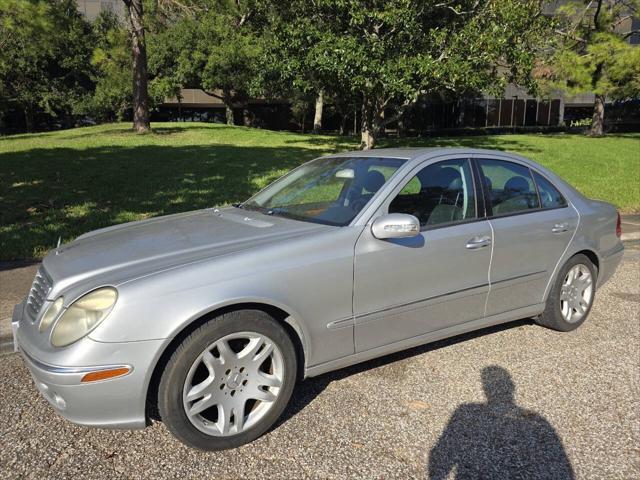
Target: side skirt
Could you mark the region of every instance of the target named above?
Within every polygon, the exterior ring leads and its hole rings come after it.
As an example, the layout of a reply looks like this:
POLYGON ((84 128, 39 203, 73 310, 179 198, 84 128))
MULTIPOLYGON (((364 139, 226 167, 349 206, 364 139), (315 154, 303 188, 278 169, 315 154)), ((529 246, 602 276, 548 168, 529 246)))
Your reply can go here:
POLYGON ((403 350, 470 332, 502 323, 535 316, 543 312, 545 304, 541 303, 477 320, 470 321, 407 339, 387 345, 382 346, 306 368, 305 373, 305 378, 317 376, 325 373, 403 350))

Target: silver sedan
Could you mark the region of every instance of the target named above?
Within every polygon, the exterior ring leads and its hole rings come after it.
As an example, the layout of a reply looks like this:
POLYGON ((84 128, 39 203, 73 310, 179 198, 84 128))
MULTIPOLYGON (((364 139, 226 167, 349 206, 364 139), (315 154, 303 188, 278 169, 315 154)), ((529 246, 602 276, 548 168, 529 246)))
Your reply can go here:
POLYGON ((586 198, 554 174, 526 158, 499 152, 467 149, 392 149, 331 155, 303 164, 242 204, 155 218, 93 231, 57 248, 44 259, 26 299, 14 308, 13 325, 15 342, 41 393, 62 416, 82 425, 142 429, 156 409, 171 432, 187 445, 208 450, 231 448, 251 441, 269 429, 285 409, 297 381, 406 348, 529 316, 542 325, 560 331, 574 330, 587 319, 597 289, 612 276, 623 254, 619 216, 611 204, 586 198))

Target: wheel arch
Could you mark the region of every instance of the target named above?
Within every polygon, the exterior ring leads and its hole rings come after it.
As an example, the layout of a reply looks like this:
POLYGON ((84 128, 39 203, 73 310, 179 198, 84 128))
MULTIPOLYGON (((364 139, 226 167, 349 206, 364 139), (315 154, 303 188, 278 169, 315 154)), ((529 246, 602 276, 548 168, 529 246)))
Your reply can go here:
POLYGON ((573 257, 580 254, 585 255, 593 264, 596 270, 596 286, 597 284, 597 280, 600 269, 600 259, 596 252, 589 248, 578 248, 568 253, 559 261, 553 275, 549 280, 547 287, 544 293, 543 302, 546 302, 551 291, 563 266, 573 257))
POLYGON ((569 259, 579 254, 585 255, 592 263, 596 269, 596 280, 600 269, 600 260, 598 256, 595 251, 587 249, 583 249, 574 253, 574 254, 569 257, 569 259))
POLYGON ((157 399, 158 389, 163 371, 171 356, 179 344, 193 331, 205 323, 223 314, 243 310, 258 310, 266 313, 284 327, 293 342, 297 360, 297 379, 303 378, 306 367, 307 352, 304 333, 301 326, 290 313, 278 306, 264 302, 246 301, 220 306, 209 311, 186 323, 165 345, 155 361, 152 372, 146 385, 145 417, 148 422, 151 418, 159 421, 160 417, 157 406, 157 399))

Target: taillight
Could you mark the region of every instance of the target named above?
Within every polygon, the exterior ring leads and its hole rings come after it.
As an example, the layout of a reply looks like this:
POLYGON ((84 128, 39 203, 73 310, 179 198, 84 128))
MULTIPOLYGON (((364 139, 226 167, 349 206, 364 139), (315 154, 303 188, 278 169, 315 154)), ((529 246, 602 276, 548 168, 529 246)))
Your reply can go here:
POLYGON ((617 214, 616 233, 617 237, 621 237, 622 236, 621 217, 619 211, 617 214))

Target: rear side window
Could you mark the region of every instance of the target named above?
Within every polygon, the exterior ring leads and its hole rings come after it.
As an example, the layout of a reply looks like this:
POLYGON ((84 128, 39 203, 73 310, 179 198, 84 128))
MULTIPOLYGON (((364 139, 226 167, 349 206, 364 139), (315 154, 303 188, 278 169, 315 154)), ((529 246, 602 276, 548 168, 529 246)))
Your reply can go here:
POLYGON ((536 187, 531 176, 530 171, 527 167, 507 161, 482 159, 479 162, 481 177, 488 194, 494 216, 510 214, 540 208, 536 187))
POLYGON ((542 205, 542 208, 558 208, 567 206, 567 202, 558 190, 544 177, 536 172, 533 172, 534 178, 537 185, 540 197, 540 201, 542 205))

